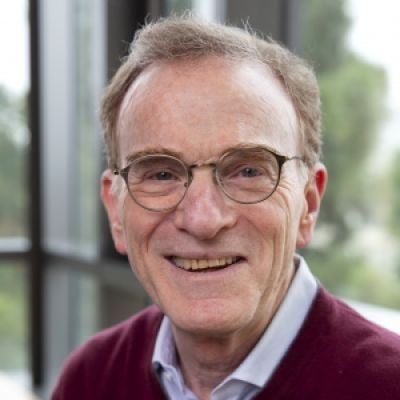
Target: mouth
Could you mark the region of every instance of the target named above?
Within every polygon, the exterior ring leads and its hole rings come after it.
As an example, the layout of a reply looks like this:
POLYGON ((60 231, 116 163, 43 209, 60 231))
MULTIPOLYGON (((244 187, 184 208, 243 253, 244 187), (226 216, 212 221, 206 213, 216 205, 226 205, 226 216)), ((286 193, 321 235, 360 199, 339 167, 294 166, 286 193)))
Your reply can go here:
POLYGON ((194 259, 182 258, 174 256, 166 257, 174 266, 192 272, 202 272, 214 270, 218 270, 226 268, 243 260, 243 258, 238 256, 225 257, 210 259, 194 259))

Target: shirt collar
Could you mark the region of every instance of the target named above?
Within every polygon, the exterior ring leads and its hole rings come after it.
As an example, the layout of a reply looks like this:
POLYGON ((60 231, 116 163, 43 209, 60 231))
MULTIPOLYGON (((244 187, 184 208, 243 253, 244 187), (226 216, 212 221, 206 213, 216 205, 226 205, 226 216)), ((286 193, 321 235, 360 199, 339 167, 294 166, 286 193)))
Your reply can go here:
MULTIPOLYGON (((288 291, 277 312, 257 344, 238 368, 219 385, 215 390, 232 380, 238 380, 261 388, 266 384, 290 346, 301 328, 316 295, 318 286, 305 261, 302 257, 295 255, 295 262, 298 267, 288 291)), ((173 371, 182 383, 182 379, 176 358, 175 345, 170 320, 165 316, 162 322, 157 336, 152 359, 153 368, 173 371)))
POLYGON ((164 368, 173 367, 175 368, 177 363, 176 357, 176 353, 175 342, 173 337, 171 323, 168 317, 164 316, 160 326, 159 331, 157 335, 155 346, 153 353, 152 362, 153 366, 160 366, 164 368))

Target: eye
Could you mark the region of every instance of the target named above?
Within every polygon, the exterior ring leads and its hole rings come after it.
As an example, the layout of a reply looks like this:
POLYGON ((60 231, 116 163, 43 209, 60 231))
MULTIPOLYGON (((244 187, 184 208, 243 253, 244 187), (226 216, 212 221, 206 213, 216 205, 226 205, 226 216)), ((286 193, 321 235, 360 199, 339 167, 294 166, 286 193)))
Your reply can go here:
POLYGON ((177 160, 166 157, 156 157, 148 156, 150 157, 145 157, 132 164, 130 172, 131 183, 136 184, 142 183, 161 184, 169 183, 179 181, 185 178, 185 174, 186 172, 184 166, 180 164, 177 160))
POLYGON ((261 170, 260 172, 260 169, 255 167, 244 167, 238 171, 238 175, 242 177, 249 178, 250 178, 262 175, 263 174, 261 170))
POLYGON ((226 165, 223 171, 223 176, 227 179, 233 180, 237 180, 262 177, 266 176, 267 172, 264 166, 252 163, 240 163, 238 164, 226 165))
POLYGON ((145 178, 148 179, 160 181, 165 181, 177 179, 175 175, 173 173, 163 170, 165 171, 160 171, 148 174, 149 175, 145 178))

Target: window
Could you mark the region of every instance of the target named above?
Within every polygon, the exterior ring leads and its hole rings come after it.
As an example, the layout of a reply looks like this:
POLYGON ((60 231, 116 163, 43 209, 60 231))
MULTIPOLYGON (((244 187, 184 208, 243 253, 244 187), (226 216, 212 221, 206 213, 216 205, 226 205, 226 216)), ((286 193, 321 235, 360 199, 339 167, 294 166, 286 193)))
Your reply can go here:
POLYGON ((98 50, 98 42, 102 37, 101 28, 98 23, 101 18, 101 7, 96 7, 100 2, 93 0, 86 0, 82 1, 75 1, 75 13, 76 33, 74 47, 75 51, 76 91, 75 111, 76 121, 75 137, 76 149, 74 168, 75 168, 74 191, 76 195, 72 202, 74 209, 70 214, 74 219, 71 225, 72 236, 76 241, 76 246, 83 255, 96 255, 98 248, 98 229, 99 201, 98 197, 99 187, 99 171, 101 151, 100 144, 101 140, 100 135, 101 130, 97 111, 102 87, 105 80, 104 66, 97 61, 102 58, 98 50))
POLYGON ((312 249, 305 252, 312 268, 326 286, 340 296, 400 309, 400 254, 399 250, 400 202, 400 144, 399 137, 400 121, 399 117, 400 99, 398 95, 400 60, 393 44, 400 34, 398 22, 400 8, 392 2, 382 0, 377 8, 376 2, 357 0, 343 0, 334 2, 327 0, 305 0, 302 10, 302 24, 301 45, 302 53, 314 64, 320 84, 322 101, 324 153, 323 161, 327 165, 330 179, 312 249))
POLYGON ((6 260, 0 261, 0 371, 20 380, 27 384, 29 366, 28 351, 28 341, 27 310, 27 269, 25 263, 6 260))
POLYGON ((0 57, 0 120, 0 179, 1 183, 0 194, 1 203, 0 214, 0 238, 27 237, 27 200, 26 183, 27 161, 27 144, 29 140, 27 125, 27 108, 26 97, 29 89, 28 78, 29 80, 27 0, 19 0, 8 4, 3 1, 0 5, 0 46, 2 50, 0 57), (13 40, 9 40, 11 36, 13 40))
POLYGON ((195 14, 205 19, 214 20, 223 20, 225 12, 225 0, 167 0, 163 2, 164 13, 162 14, 167 15, 175 13, 178 14, 182 14, 182 12, 191 10, 195 14))
POLYGON ((49 392, 67 355, 86 338, 98 330, 101 317, 99 301, 101 267, 100 252, 100 214, 99 185, 102 159, 101 148, 101 132, 98 116, 99 102, 106 78, 105 2, 96 0, 41 0, 40 15, 41 40, 40 63, 41 158, 42 170, 43 252, 46 256, 43 289, 43 309, 46 340, 44 348, 46 386, 43 393, 49 392))
POLYGON ((29 89, 28 0, 17 0, 12 2, 0 2, 0 9, 0 86, 0 248, 0 373, 5 373, 25 384, 29 384, 30 372, 29 346, 28 299, 29 290, 28 283, 29 264, 25 260, 29 248, 29 212, 28 179, 27 180, 30 136, 27 124, 27 97, 29 89))

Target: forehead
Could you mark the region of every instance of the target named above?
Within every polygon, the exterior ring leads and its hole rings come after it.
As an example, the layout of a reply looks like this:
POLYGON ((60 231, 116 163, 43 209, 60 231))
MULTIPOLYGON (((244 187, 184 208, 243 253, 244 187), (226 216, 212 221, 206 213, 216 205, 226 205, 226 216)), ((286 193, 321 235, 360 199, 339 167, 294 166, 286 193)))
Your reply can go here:
POLYGON ((281 83, 268 68, 255 62, 233 61, 215 57, 209 57, 190 61, 166 62, 155 64, 147 68, 132 84, 121 105, 118 126, 118 145, 122 159, 130 152, 146 151, 149 147, 169 147, 175 151, 190 152, 195 153, 197 157, 206 159, 236 145, 251 143, 270 146, 280 152, 292 154, 297 151, 297 121, 296 114, 289 96, 281 83))

